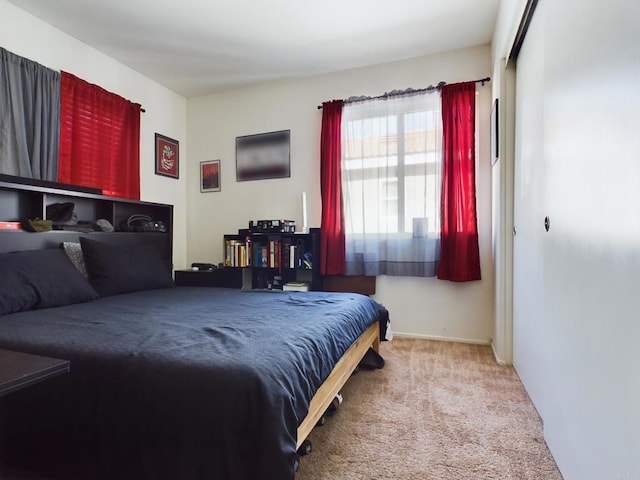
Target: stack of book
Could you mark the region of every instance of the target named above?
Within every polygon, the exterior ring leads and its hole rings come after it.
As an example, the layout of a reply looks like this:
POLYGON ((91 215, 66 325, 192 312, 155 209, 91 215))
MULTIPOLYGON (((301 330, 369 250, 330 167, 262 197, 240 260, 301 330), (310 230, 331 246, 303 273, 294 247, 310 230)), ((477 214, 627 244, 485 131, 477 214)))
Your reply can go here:
POLYGON ((0 221, 0 230, 22 230, 22 227, 20 222, 10 221, 0 221))
POLYGON ((236 240, 225 240, 225 266, 232 267, 246 267, 251 265, 250 260, 251 260, 250 256, 251 248, 250 242, 243 243, 243 242, 236 240))
POLYGON ((305 292, 309 291, 309 283, 307 282, 291 281, 293 282, 288 282, 283 285, 283 290, 286 291, 298 291, 305 292))

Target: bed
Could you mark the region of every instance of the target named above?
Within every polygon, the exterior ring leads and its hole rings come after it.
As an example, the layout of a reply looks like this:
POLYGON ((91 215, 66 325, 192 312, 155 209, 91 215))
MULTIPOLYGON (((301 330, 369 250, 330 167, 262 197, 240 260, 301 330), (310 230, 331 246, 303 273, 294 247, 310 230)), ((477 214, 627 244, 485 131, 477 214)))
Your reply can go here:
POLYGON ((58 238, 47 243, 48 248, 7 254, 0 235, 0 277, 4 279, 0 292, 0 347, 71 360, 71 374, 3 398, 0 413, 2 424, 0 454, 25 467, 32 467, 36 457, 39 468, 55 478, 130 479, 182 479, 285 480, 294 478, 299 447, 367 352, 377 348, 388 324, 388 311, 367 296, 349 293, 299 292, 262 292, 202 287, 174 287, 160 255, 144 243, 144 234, 138 234, 123 248, 121 236, 116 243, 92 241, 89 235, 79 235, 91 282, 85 279, 58 245, 58 238))

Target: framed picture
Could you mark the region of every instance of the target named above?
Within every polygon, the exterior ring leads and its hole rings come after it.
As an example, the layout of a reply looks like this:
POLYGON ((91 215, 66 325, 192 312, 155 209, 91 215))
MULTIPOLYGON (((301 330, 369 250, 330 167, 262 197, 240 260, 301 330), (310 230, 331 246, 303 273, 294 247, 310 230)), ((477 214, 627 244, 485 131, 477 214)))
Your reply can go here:
POLYGON ((243 181, 290 177, 290 130, 284 130, 275 132, 236 137, 236 169, 237 181, 243 181))
POLYGON ((177 179, 179 178, 179 142, 163 135, 156 133, 155 136, 155 174, 171 177, 177 179))
POLYGON ((499 158, 499 101, 496 97, 492 110, 491 115, 491 127, 490 125, 491 133, 491 166, 495 165, 499 158))
POLYGON ((220 160, 212 160, 200 162, 200 192, 217 192, 221 191, 220 174, 220 160))

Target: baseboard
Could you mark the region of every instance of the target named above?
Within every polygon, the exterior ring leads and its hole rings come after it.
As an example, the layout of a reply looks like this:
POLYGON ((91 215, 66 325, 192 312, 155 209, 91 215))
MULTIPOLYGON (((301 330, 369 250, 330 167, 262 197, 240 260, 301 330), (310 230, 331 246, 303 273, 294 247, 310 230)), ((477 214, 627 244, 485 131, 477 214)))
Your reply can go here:
POLYGON ((394 331, 392 336, 396 337, 422 339, 437 341, 448 342, 462 343, 471 344, 491 346, 491 342, 487 341, 472 339, 438 336, 431 335, 410 333, 398 332, 394 331))
POLYGON ((508 365, 508 363, 500 358, 499 357, 497 353, 495 348, 495 344, 492 342, 491 341, 491 346, 494 358, 497 364, 502 365, 508 365))

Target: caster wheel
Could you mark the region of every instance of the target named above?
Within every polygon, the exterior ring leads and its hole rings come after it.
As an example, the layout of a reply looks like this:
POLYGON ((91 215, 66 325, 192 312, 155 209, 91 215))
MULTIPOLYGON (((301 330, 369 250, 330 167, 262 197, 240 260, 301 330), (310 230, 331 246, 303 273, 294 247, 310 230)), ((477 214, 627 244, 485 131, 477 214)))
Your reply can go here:
POLYGON ((337 411, 337 410, 336 406, 332 403, 333 404, 330 404, 326 411, 324 413, 323 417, 327 417, 335 415, 335 414, 337 411))
POLYGON ((326 417, 324 416, 322 416, 318 421, 316 425, 316 427, 319 427, 324 425, 326 421, 326 417))
POLYGON ((300 459, 299 455, 296 455, 294 459, 294 470, 296 473, 299 469, 300 463, 300 459))
POLYGON ((324 414, 324 416, 333 416, 337 411, 338 407, 343 401, 343 397, 339 392, 334 398, 332 402, 327 409, 324 414))
POLYGON ((312 451, 312 445, 310 440, 307 439, 303 441, 297 452, 299 456, 305 456, 311 453, 312 451))

